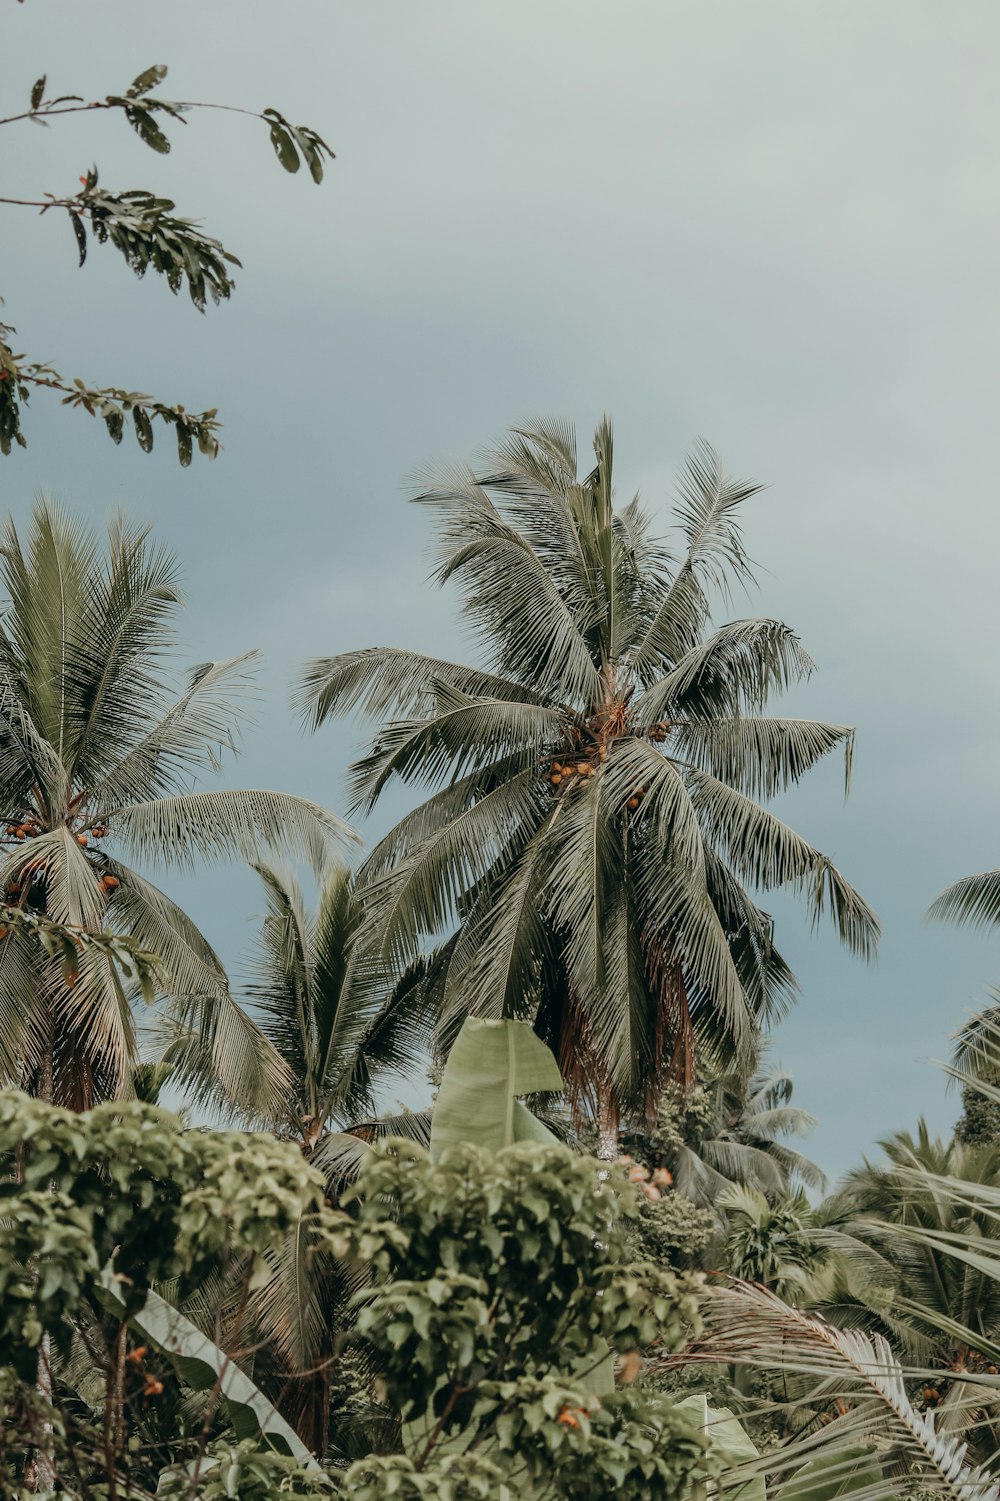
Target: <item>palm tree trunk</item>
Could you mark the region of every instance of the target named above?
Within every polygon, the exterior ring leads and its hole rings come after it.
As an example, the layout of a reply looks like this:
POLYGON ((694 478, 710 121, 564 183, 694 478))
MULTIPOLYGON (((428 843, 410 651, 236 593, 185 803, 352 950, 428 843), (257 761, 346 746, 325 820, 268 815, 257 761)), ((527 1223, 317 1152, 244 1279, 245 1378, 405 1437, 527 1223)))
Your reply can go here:
MULTIPOLYGON (((31 1492, 49 1492, 55 1489, 56 1471, 50 1450, 53 1425, 47 1418, 41 1426, 41 1441, 25 1468, 24 1477, 26 1489, 31 1492)), ((37 1078, 37 1097, 47 1103, 52 1103, 54 1087, 53 1076, 54 1022, 50 1011, 37 1078)), ((52 1397, 51 1341, 48 1333, 44 1333, 40 1342, 36 1378, 36 1389, 42 1401, 51 1407, 52 1397)))
MULTIPOLYGON (((25 1466, 24 1479, 26 1491, 48 1493, 54 1491, 56 1483, 56 1470, 50 1447, 53 1430, 52 1422, 46 1418, 41 1425, 40 1440, 32 1457, 25 1466)), ((36 1380, 36 1389, 41 1399, 51 1407, 52 1397, 51 1346, 49 1334, 45 1333, 40 1344, 36 1380)))
POLYGON ((611 1092, 610 1086, 602 1082, 597 1085, 597 1140, 596 1155, 600 1160, 608 1162, 614 1161, 618 1154, 619 1111, 611 1092))

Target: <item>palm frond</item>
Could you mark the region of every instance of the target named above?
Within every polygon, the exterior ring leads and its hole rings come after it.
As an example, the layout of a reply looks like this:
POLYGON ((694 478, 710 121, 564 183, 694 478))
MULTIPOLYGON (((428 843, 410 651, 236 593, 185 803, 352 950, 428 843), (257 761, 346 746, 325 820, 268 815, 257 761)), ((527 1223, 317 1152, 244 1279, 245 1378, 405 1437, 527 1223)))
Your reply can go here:
POLYGON ((394 953, 403 963, 413 956, 421 942, 446 927, 454 918, 469 887, 485 876, 498 862, 517 856, 544 813, 536 777, 530 770, 508 780, 467 807, 430 835, 384 875, 365 887, 365 907, 383 953, 394 953))
POLYGON ((314 659, 307 663, 293 698, 302 715, 316 728, 335 713, 344 714, 355 710, 376 718, 390 717, 423 718, 433 709, 442 686, 478 698, 509 698, 530 702, 530 690, 499 676, 412 651, 381 647, 346 652, 332 657, 314 659))
POLYGON ((0 1078, 3 1087, 23 1087, 40 1066, 47 1041, 46 1009, 39 970, 39 954, 37 945, 23 929, 15 928, 5 932, 0 942, 0 1078))
POLYGON ((849 788, 854 732, 848 727, 807 720, 748 717, 677 721, 672 727, 670 741, 671 749, 722 781, 755 798, 770 798, 790 787, 839 744, 845 748, 845 787, 849 788))
POLYGON ((752 483, 726 481, 716 452, 706 443, 700 441, 689 458, 679 484, 680 499, 678 517, 688 550, 642 640, 630 655, 631 668, 645 681, 664 664, 678 661, 698 639, 709 611, 709 591, 715 590, 727 595, 731 582, 745 582, 752 576, 735 511, 761 487, 752 483))
POLYGON ((795 633, 781 621, 759 618, 732 621, 716 630, 706 641, 692 645, 679 660, 637 697, 632 707, 632 717, 637 725, 645 729, 662 720, 755 714, 763 710, 772 691, 783 691, 809 675, 815 666, 795 633))
POLYGON ((89 786, 126 744, 145 730, 163 686, 155 664, 172 640, 171 621, 181 601, 176 560, 166 548, 150 544, 148 526, 133 527, 120 515, 110 523, 106 564, 89 575, 80 605, 79 618, 67 643, 66 686, 73 722, 71 740, 63 755, 68 774, 76 781, 89 786))
POLYGON ((525 753, 515 753, 477 766, 465 776, 454 779, 419 803, 412 811, 403 816, 365 858, 359 870, 360 885, 373 884, 475 803, 503 786, 509 778, 516 778, 524 769, 525 753))
MULTIPOLYGON (((263 1032, 296 1077, 295 1098, 288 1101, 289 1109, 300 1107, 315 1114, 319 1104, 320 1041, 317 1013, 318 990, 314 982, 316 925, 308 918, 300 886, 292 873, 259 864, 255 868, 264 885, 267 909, 258 932, 257 945, 246 990, 263 1032)), ((331 885, 338 894, 349 884, 349 872, 336 865, 325 881, 320 904, 331 910, 331 885)), ((340 993, 340 983, 322 987, 324 994, 330 990, 328 1004, 335 1009, 340 993)), ((346 963, 347 954, 341 955, 341 963, 346 963)))
POLYGON ((277 1121, 284 1118, 293 1086, 293 1074, 260 1027, 225 988, 206 993, 189 995, 174 1002, 169 1011, 167 1035, 162 1061, 172 1066, 175 1082, 183 1087, 193 1104, 214 1106, 244 1121, 277 1121))
POLYGON ((461 582, 465 596, 464 609, 492 650, 497 670, 541 691, 556 690, 567 699, 589 701, 599 692, 599 671, 584 641, 595 612, 591 596, 562 591, 531 544, 513 527, 507 524, 471 471, 456 470, 442 477, 442 483, 415 496, 414 500, 437 511, 441 563, 436 577, 443 583, 454 577, 461 582))
POLYGON ((163 987, 170 996, 181 999, 194 994, 206 995, 227 989, 227 978, 221 961, 204 935, 182 909, 154 885, 129 867, 102 853, 102 868, 117 878, 119 884, 106 919, 108 925, 128 934, 144 949, 158 956, 163 987))
POLYGON ((814 1455, 833 1452, 858 1438, 884 1437, 906 1461, 910 1473, 884 1471, 877 1489, 879 1495, 907 1493, 912 1488, 915 1470, 921 1485, 958 1501, 996 1501, 998 1489, 987 1474, 967 1461, 967 1445, 936 1431, 933 1414, 915 1408, 906 1390, 906 1374, 882 1336, 835 1329, 791 1307, 762 1287, 743 1283, 709 1287, 702 1304, 703 1332, 684 1359, 737 1366, 750 1366, 814 1378, 821 1407, 832 1408, 839 1402, 846 1410, 843 1415, 805 1438, 772 1451, 756 1468, 774 1473, 814 1455))
POLYGON ((404 782, 418 780, 431 783, 462 778, 485 761, 518 757, 521 767, 536 765, 546 744, 561 750, 565 735, 565 721, 559 711, 531 703, 496 699, 473 699, 452 690, 439 692, 437 712, 423 721, 397 721, 384 727, 370 754, 350 767, 351 811, 372 809, 389 780, 396 775, 404 782))
POLYGON ((113 815, 113 836, 128 850, 166 868, 194 866, 198 859, 241 858, 252 865, 264 849, 306 856, 315 869, 322 869, 331 851, 350 841, 359 842, 357 835, 336 816, 310 800, 268 790, 212 791, 154 799, 122 808, 113 815))
POLYGON ((457 1021, 468 1015, 497 1018, 524 1015, 537 988, 540 968, 550 956, 551 936, 542 916, 544 894, 549 875, 550 834, 562 810, 554 805, 537 826, 518 855, 474 903, 465 918, 448 965, 445 1006, 438 1028, 442 1038, 452 1035, 457 1021))
POLYGON ((221 770, 224 749, 236 753, 238 728, 245 714, 247 696, 252 692, 258 652, 250 652, 231 659, 204 663, 193 669, 183 692, 145 725, 139 739, 110 737, 114 752, 87 782, 90 804, 106 816, 123 803, 142 801, 177 790, 184 777, 197 769, 221 770))
POLYGON ((708 839, 724 848, 739 873, 764 890, 788 884, 808 897, 816 920, 829 908, 842 939, 856 953, 867 959, 874 956, 880 931, 877 916, 825 855, 816 850, 773 814, 723 782, 688 765, 684 774, 691 801, 708 839))
POLYGON ((1000 923, 1000 870, 995 869, 962 878, 943 890, 930 907, 928 916, 974 927, 990 927, 1000 923))

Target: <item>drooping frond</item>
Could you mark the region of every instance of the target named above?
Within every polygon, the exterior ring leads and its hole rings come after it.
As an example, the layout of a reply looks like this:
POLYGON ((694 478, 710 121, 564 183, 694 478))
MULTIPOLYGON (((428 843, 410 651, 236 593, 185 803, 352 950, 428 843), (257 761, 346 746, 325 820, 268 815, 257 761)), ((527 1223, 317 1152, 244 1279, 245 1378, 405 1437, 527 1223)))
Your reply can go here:
POLYGON ((873 957, 881 928, 874 912, 823 853, 815 849, 773 814, 723 782, 688 765, 684 774, 691 801, 708 839, 722 847, 739 874, 763 890, 789 885, 806 895, 816 920, 829 908, 841 938, 854 952, 865 958, 873 957))
POLYGON ((538 990, 540 968, 552 958, 551 930, 543 920, 543 901, 549 877, 550 836, 560 810, 553 808, 545 815, 513 861, 474 902, 457 937, 448 967, 445 1009, 438 1028, 443 1038, 451 1035, 463 1015, 498 1018, 526 1014, 538 990))
POLYGON ((691 718, 731 717, 762 712, 771 693, 780 692, 809 675, 815 667, 796 634, 780 621, 763 618, 733 621, 717 629, 707 640, 694 645, 635 699, 631 713, 636 725, 647 729, 658 721, 691 718))
POLYGON ((268 790, 207 791, 149 800, 116 810, 113 820, 114 837, 125 849, 164 867, 190 868, 200 859, 239 858, 253 864, 263 848, 284 853, 306 855, 314 868, 322 868, 330 851, 350 841, 359 842, 356 834, 336 816, 310 800, 268 790))
POLYGON ((246 1121, 281 1119, 286 1109, 294 1076, 260 1027, 225 988, 206 993, 189 995, 175 1001, 169 1009, 168 1040, 162 1059, 172 1067, 174 1080, 185 1088, 189 1098, 196 1104, 210 1104, 246 1121))
POLYGON ((5 932, 0 942, 0 1075, 1 1087, 22 1087, 39 1066, 47 1038, 47 1030, 37 945, 22 928, 14 928, 5 932))
POLYGON ((770 798, 792 786, 821 759, 842 744, 845 757, 845 788, 849 788, 854 732, 851 728, 814 721, 747 716, 735 718, 723 717, 706 720, 679 720, 671 726, 670 749, 720 780, 755 798, 770 798))
POLYGON ((1000 1090, 996 1087, 1000 1074, 1000 988, 989 987, 990 1005, 968 1018, 953 1039, 954 1045, 949 1070, 952 1076, 988 1099, 1000 1101, 1000 1090))
POLYGON ((107 916, 108 925, 131 936, 142 947, 158 957, 163 982, 170 996, 182 999, 192 995, 208 995, 227 988, 227 979, 221 961, 203 934, 182 909, 154 885, 130 868, 104 854, 103 867, 120 882, 107 916))
POLYGON ((437 701, 441 687, 480 698, 510 698, 529 702, 532 696, 526 686, 510 683, 496 675, 410 651, 381 647, 346 652, 333 657, 313 659, 306 666, 294 696, 297 706, 310 724, 317 726, 334 714, 345 714, 356 710, 368 716, 418 718, 429 714, 437 701))
POLYGON ((557 710, 529 703, 495 699, 477 699, 441 690, 436 712, 424 721, 395 721, 384 728, 370 754, 350 768, 351 809, 372 809, 387 782, 395 775, 405 782, 420 780, 431 784, 461 778, 479 764, 506 756, 520 756, 522 766, 537 763, 540 747, 548 744, 559 746, 565 735, 565 721, 557 710))
POLYGON ((703 1332, 683 1358, 723 1365, 750 1366, 812 1379, 821 1408, 842 1414, 802 1439, 781 1446, 731 1477, 745 1482, 752 1470, 757 1473, 780 1473, 813 1457, 842 1453, 849 1444, 874 1438, 884 1438, 907 1462, 901 1474, 897 1468, 884 1470, 876 1485, 850 1492, 861 1501, 910 1492, 916 1474, 922 1487, 957 1501, 997 1501, 998 1488, 986 1473, 968 1461, 966 1444, 936 1430, 933 1413, 916 1409, 906 1389, 906 1374, 883 1337, 834 1328, 791 1307, 762 1287, 744 1283, 710 1286, 702 1303, 703 1332))
POLYGON ((734 963, 753 1015, 761 1026, 772 1025, 784 1016, 797 997, 799 983, 775 946, 772 918, 753 901, 738 878, 707 841, 703 841, 703 856, 707 889, 712 903, 727 934, 734 963))
POLYGON ((394 952, 403 963, 412 958, 418 944, 453 922, 465 893, 501 860, 515 856, 539 821, 541 811, 536 777, 529 771, 508 780, 471 803, 413 847, 399 862, 366 886, 364 898, 369 919, 383 953, 394 952))
POLYGON ((465 776, 450 780, 439 790, 426 798, 400 820, 366 856, 358 873, 362 885, 373 884, 472 806, 500 788, 510 779, 517 779, 525 770, 526 752, 515 752, 480 764, 465 776))

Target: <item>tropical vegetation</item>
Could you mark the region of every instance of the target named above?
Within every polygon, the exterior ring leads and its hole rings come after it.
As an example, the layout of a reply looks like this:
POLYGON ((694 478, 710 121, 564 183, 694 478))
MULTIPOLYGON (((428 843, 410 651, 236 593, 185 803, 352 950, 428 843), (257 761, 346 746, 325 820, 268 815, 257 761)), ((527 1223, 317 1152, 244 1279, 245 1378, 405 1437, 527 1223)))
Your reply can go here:
MULTIPOLYGON (((142 528, 116 518, 105 539, 44 501, 37 508, 24 541, 10 521, 0 537, 0 578, 9 603, 0 623, 0 879, 6 904, 78 930, 120 933, 156 956, 160 996, 180 1031, 195 1029, 212 1067, 193 1078, 197 1094, 217 1094, 239 1108, 273 1109, 288 1087, 288 1067, 231 993, 221 962, 195 922, 132 862, 163 871, 190 868, 199 860, 254 859, 264 847, 323 861, 350 836, 341 820, 308 800, 272 790, 190 790, 194 777, 217 770, 236 743, 254 668, 254 654, 201 664, 180 680, 167 665, 181 598, 176 560, 142 528)), ((0 938, 0 1080, 78 1109, 127 1094, 139 1054, 132 998, 112 957, 91 945, 81 949, 76 969, 67 973, 55 959, 39 963, 38 948, 23 924, 14 924, 0 938)))
MULTIPOLYGON (((851 765, 853 730, 764 712, 812 666, 791 628, 767 618, 714 623, 719 600, 750 576, 738 512, 755 487, 726 480, 712 450, 699 448, 680 479, 680 554, 670 555, 636 501, 615 505, 610 424, 598 427, 593 468, 579 479, 571 430, 554 423, 511 434, 481 471, 450 472, 416 497, 437 517, 440 579, 457 578, 485 655, 470 667, 384 647, 313 660, 296 690, 313 723, 359 708, 380 722, 370 751, 351 769, 352 816, 372 809, 393 781, 421 789, 414 806, 363 859, 344 859, 356 837, 338 815, 290 792, 219 789, 253 690, 254 654, 177 672, 173 627, 180 601, 176 561, 143 529, 118 517, 102 535, 42 501, 23 539, 10 521, 0 540, 0 878, 0 1498, 42 1495, 84 1501, 317 1498, 481 1500, 634 1497, 638 1501, 806 1501, 1000 1498, 1000 1011, 993 997, 957 1036, 951 1065, 963 1105, 952 1138, 899 1130, 832 1189, 801 1146, 813 1123, 775 1057, 777 1022, 796 992, 762 894, 789 886, 863 958, 875 952, 878 919, 837 869, 765 805, 835 750, 851 765), (149 877, 218 858, 250 866, 264 901, 254 947, 239 977, 228 974, 207 933, 149 877), (426 1109, 386 1108, 397 1088, 424 1081, 426 1109), (179 1115, 156 1103, 167 1081, 183 1105, 179 1115)), ((949 888, 932 910, 967 923, 1000 921, 992 872, 949 888)))

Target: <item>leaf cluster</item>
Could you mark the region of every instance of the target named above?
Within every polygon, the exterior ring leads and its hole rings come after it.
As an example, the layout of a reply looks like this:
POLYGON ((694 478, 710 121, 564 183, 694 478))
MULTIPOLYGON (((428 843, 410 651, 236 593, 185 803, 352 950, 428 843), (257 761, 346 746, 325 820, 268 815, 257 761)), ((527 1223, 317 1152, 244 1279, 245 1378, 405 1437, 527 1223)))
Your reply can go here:
POLYGON ((0 1342, 8 1362, 26 1376, 44 1332, 65 1343, 70 1338, 73 1318, 83 1303, 96 1299, 103 1270, 109 1268, 126 1313, 140 1309, 152 1284, 175 1280, 181 1292, 199 1283, 222 1258, 259 1256, 278 1245, 304 1213, 321 1210, 322 1182, 294 1148, 267 1135, 188 1130, 169 1112, 135 1102, 109 1103, 81 1116, 13 1091, 0 1092, 0 1153, 4 1214, 0 1229, 0 1342))
POLYGON ((415 1475, 439 1464, 444 1445, 460 1445, 456 1469, 471 1461, 478 1485, 482 1454, 498 1466, 510 1486, 517 1478, 536 1495, 673 1497, 706 1473, 706 1442, 658 1401, 628 1390, 597 1398, 592 1377, 607 1348, 623 1354, 642 1346, 677 1352, 696 1323, 697 1281, 652 1264, 628 1261, 628 1220, 635 1211, 634 1193, 624 1176, 561 1146, 524 1141, 495 1153, 472 1147, 448 1148, 434 1163, 415 1145, 398 1141, 375 1146, 328 1242, 331 1251, 366 1269, 372 1284, 359 1295, 358 1334, 378 1355, 389 1399, 406 1421, 408 1470, 399 1494, 423 1495, 415 1475))
MULTIPOLYGON (((175 202, 145 189, 112 192, 100 186, 96 165, 81 178, 81 190, 68 196, 48 193, 36 200, 0 198, 1 203, 65 211, 69 219, 81 267, 86 261, 89 236, 116 249, 139 278, 151 269, 162 276, 175 294, 185 285, 198 310, 228 299, 235 285, 229 269, 242 263, 216 239, 205 233, 194 219, 175 214, 175 202)), ((33 389, 46 388, 63 392, 63 403, 103 419, 114 443, 120 443, 126 418, 130 416, 140 448, 149 453, 153 445, 153 418, 175 427, 180 463, 190 464, 195 447, 212 459, 218 452, 216 409, 189 414, 181 404, 172 404, 117 386, 99 386, 62 375, 53 366, 15 354, 7 339, 14 330, 0 324, 0 454, 26 445, 20 414, 33 389)), ((0 121, 1 126, 28 120, 41 126, 58 116, 103 110, 120 111, 142 142, 161 156, 172 148, 163 126, 168 122, 184 123, 191 109, 217 108, 255 117, 265 123, 277 159, 286 172, 297 173, 304 162, 314 183, 322 182, 325 162, 335 157, 330 147, 312 127, 296 125, 272 106, 260 112, 167 99, 151 92, 168 75, 166 66, 154 65, 142 71, 124 92, 87 103, 80 95, 46 96, 47 77, 43 75, 32 86, 28 109, 0 121)))

